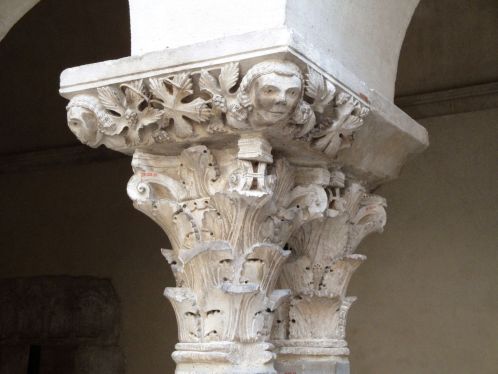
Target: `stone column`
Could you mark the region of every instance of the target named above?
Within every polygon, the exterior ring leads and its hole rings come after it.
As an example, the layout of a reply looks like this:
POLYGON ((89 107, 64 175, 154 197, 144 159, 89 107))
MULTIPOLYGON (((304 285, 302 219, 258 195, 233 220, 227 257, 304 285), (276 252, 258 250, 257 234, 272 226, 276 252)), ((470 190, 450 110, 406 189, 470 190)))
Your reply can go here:
POLYGON ((242 136, 237 147, 220 149, 199 145, 188 147, 177 156, 162 156, 136 151, 133 158, 134 174, 128 185, 128 193, 137 209, 145 213, 163 228, 170 240, 173 249, 163 249, 163 254, 172 268, 176 278, 177 287, 166 288, 165 295, 173 304, 179 327, 179 342, 173 355, 179 373, 273 373, 274 348, 269 340, 275 311, 289 296, 289 289, 276 289, 276 282, 282 265, 291 252, 283 248, 291 233, 307 222, 322 216, 327 206, 327 197, 321 182, 308 177, 283 157, 272 158, 268 142, 254 133, 247 137, 242 136))
MULTIPOLYGON (((348 367, 345 328, 347 312, 355 298, 346 296, 346 286, 353 272, 365 258, 353 252, 363 237, 372 232, 381 230, 385 223, 385 199, 368 193, 374 187, 396 177, 407 156, 420 151, 428 144, 426 131, 379 94, 368 87, 343 67, 327 59, 322 48, 315 49, 288 27, 242 34, 226 33, 224 38, 199 42, 144 55, 69 69, 61 75, 61 93, 68 101, 68 125, 80 141, 92 147, 104 146, 132 156, 133 173, 127 189, 134 206, 155 221, 167 234, 172 247, 161 250, 176 276, 176 286, 165 289, 165 295, 173 304, 180 332, 173 358, 180 374, 235 373, 347 373, 348 367), (337 71, 342 81, 332 74, 337 71)), ((285 1, 271 10, 285 14, 285 1)), ((134 37, 134 49, 140 49, 134 37)))
POLYGON ((277 367, 281 373, 349 373, 349 363, 347 358, 349 351, 345 338, 348 311, 356 298, 346 295, 348 284, 354 272, 362 262, 367 258, 363 255, 354 253, 356 248, 363 238, 372 232, 381 231, 386 222, 385 199, 379 196, 368 194, 362 184, 353 180, 345 180, 345 174, 339 171, 333 171, 329 189, 329 208, 322 218, 314 220, 304 225, 294 233, 288 242, 288 249, 292 252, 284 267, 278 283, 283 288, 290 288, 293 296, 277 310, 273 338, 279 353, 277 367))

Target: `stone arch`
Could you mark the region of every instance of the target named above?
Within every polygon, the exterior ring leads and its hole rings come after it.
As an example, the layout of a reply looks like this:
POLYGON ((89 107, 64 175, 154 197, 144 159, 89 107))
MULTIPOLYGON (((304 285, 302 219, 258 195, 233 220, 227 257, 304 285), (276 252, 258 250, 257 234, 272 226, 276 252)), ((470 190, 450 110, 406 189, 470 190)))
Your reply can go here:
MULTIPOLYGON (((321 38, 310 40, 315 44, 323 40, 328 43, 339 61, 350 68, 354 67, 353 72, 359 76, 366 77, 370 80, 367 84, 372 88, 377 90, 391 100, 394 96, 394 82, 396 75, 399 57, 406 31, 415 10, 421 0, 412 0, 401 2, 394 0, 385 0, 373 2, 366 0, 346 4, 339 2, 333 6, 324 7, 324 4, 318 3, 313 7, 305 6, 304 2, 291 0, 286 0, 287 4, 286 9, 291 11, 285 17, 284 23, 293 28, 293 23, 299 24, 302 19, 307 19, 315 14, 312 8, 319 12, 328 9, 333 9, 332 14, 338 12, 342 15, 336 19, 340 22, 330 25, 329 33, 336 36, 332 38, 321 38), (344 48, 343 42, 352 39, 350 35, 353 30, 357 33, 356 39, 360 45, 344 48), (293 8, 296 15, 306 13, 307 17, 293 16, 293 8), (389 24, 388 28, 381 25, 389 24)), ((41 0, 6 0, 0 4, 0 42, 20 19, 41 0)), ((144 33, 150 33, 151 28, 155 30, 153 25, 140 19, 145 17, 154 19, 153 14, 162 13, 171 5, 163 2, 151 2, 149 8, 144 8, 139 1, 130 0, 130 5, 132 12, 130 25, 132 32, 132 41, 144 33), (137 14, 134 18, 133 13, 137 14)), ((178 35, 167 28, 166 33, 156 32, 152 42, 149 41, 147 46, 136 46, 137 42, 132 43, 134 53, 147 52, 156 47, 154 43, 159 42, 167 46, 176 42, 169 39, 169 35, 178 35)), ((196 15, 203 19, 203 14, 195 11, 196 6, 193 2, 192 6, 182 4, 180 11, 196 15)), ((173 18, 171 28, 177 28, 178 25, 173 18)), ((164 30, 165 25, 161 25, 156 31, 164 30)), ((316 30, 312 30, 311 35, 316 34, 316 30)))
POLYGON ((7 0, 0 3, 0 43, 2 40, 14 25, 30 10, 41 0, 7 0))

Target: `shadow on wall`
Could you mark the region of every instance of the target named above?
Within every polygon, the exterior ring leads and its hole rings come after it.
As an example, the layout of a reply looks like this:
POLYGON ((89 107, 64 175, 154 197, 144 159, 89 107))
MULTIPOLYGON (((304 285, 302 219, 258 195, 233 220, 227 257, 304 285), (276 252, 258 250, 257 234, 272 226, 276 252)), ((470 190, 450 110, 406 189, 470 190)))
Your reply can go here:
POLYGON ((64 109, 68 102, 58 95, 60 73, 66 68, 129 55, 130 49, 130 40, 128 2, 124 0, 108 0, 104 1, 92 0, 42 0, 17 23, 0 43, 0 59, 2 66, 0 70, 0 97, 2 101, 2 126, 0 126, 0 154, 37 150, 49 147, 60 147, 79 143, 66 127, 66 114, 64 109))
POLYGON ((16 278, 0 280, 0 358, 0 374, 58 374, 65 373, 124 374, 124 357, 118 345, 120 329, 120 303, 110 280, 91 277, 52 276, 48 277, 16 278))

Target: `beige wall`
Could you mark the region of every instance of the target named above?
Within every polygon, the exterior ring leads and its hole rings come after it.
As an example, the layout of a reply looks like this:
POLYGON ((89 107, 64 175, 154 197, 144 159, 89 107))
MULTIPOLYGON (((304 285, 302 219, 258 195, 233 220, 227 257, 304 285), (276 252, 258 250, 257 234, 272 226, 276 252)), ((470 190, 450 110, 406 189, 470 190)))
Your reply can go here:
POLYGON ((161 246, 168 246, 167 240, 158 226, 133 208, 126 194, 126 183, 132 172, 127 158, 121 160, 52 170, 38 173, 1 175, 0 180, 1 189, 0 200, 1 211, 0 240, 0 277, 65 274, 72 275, 91 275, 111 278, 122 302, 123 316, 122 344, 127 358, 127 374, 157 374, 173 373, 173 364, 170 357, 177 335, 175 318, 169 303, 162 295, 164 287, 174 283, 169 267, 160 252, 161 246))
MULTIPOLYGON (((353 278, 349 293, 360 297, 352 310, 348 330, 352 353, 352 374, 471 374, 496 374, 498 370, 498 238, 496 234, 498 198, 496 143, 498 132, 498 110, 425 120, 433 144, 427 151, 408 164, 400 179, 376 191, 389 199, 389 216, 385 234, 369 237, 359 249, 370 257, 353 278)), ((124 189, 131 172, 128 159, 26 174, 1 175, 0 277, 54 274, 91 275, 111 278, 123 304, 123 325, 122 342, 127 358, 128 374, 161 374, 174 372, 170 356, 176 338, 176 325, 171 307, 162 296, 163 287, 174 285, 171 273, 159 250, 168 243, 159 228, 131 206, 124 189)))
POLYGON ((416 10, 406 34, 400 56, 396 84, 396 95, 400 96, 424 93, 498 81, 498 48, 492 46, 498 45, 498 2, 494 0, 422 0, 416 10))
POLYGON ((348 333, 352 351, 352 374, 498 374, 498 161, 497 156, 498 124, 498 109, 490 111, 427 119, 422 122, 429 131, 431 145, 426 152, 408 164, 399 179, 380 188, 377 192, 388 199, 388 222, 384 234, 369 237, 358 250, 370 259, 359 268, 352 281, 349 293, 360 297, 351 313, 348 333))

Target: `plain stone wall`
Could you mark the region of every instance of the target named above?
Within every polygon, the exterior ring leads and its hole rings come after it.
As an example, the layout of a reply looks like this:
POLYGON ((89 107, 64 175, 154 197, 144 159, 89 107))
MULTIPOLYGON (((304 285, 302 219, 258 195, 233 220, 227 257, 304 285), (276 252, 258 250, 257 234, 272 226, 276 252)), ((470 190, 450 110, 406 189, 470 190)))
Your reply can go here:
POLYGON ((140 55, 148 52, 177 47, 254 31, 274 28, 283 26, 285 18, 285 8, 286 0, 205 0, 201 1, 191 0, 178 1, 168 0, 129 0, 131 31, 131 49, 133 55, 140 55))
MULTIPOLYGON (((498 239, 496 234, 498 197, 496 147, 498 110, 424 120, 431 137, 431 147, 407 165, 400 178, 376 191, 388 199, 388 223, 384 234, 371 236, 359 248, 369 259, 354 275, 349 294, 359 296, 359 301, 352 308, 348 330, 352 354, 352 374, 415 374, 468 373, 495 374, 498 370, 497 342, 498 286, 498 239)), ((172 374, 174 365, 169 356, 176 341, 176 323, 172 308, 162 295, 163 288, 174 284, 172 274, 158 249, 169 246, 165 236, 158 226, 133 208, 124 191, 131 172, 128 158, 114 161, 51 170, 37 173, 1 175, 0 277, 66 274, 71 275, 89 275, 111 278, 123 305, 123 326, 121 344, 126 355, 128 374, 172 374)))
POLYGON ((286 24, 293 30, 304 37, 307 43, 319 48, 323 51, 324 58, 333 58, 366 83, 368 87, 377 91, 389 99, 393 98, 399 55, 406 32, 413 14, 420 0, 356 0, 352 1, 336 0, 288 0, 286 24))
POLYGON ((498 44, 498 2, 494 0, 423 0, 416 10, 406 35, 401 52, 396 83, 396 95, 401 96, 449 89, 498 81, 498 48, 494 47, 498 44))
POLYGON ((124 358, 118 345, 120 326, 120 303, 109 279, 85 277, 52 276, 54 277, 0 278, 0 374, 27 374, 31 364, 44 374, 125 374, 124 358), (39 347, 38 360, 31 361, 33 345, 39 347))
POLYGON ((122 328, 120 345, 126 357, 128 374, 155 374, 174 373, 173 364, 170 355, 177 338, 177 332, 174 314, 169 302, 162 296, 163 288, 175 284, 169 267, 160 252, 160 248, 168 245, 167 239, 158 226, 133 208, 126 194, 126 184, 131 174, 130 159, 125 158, 115 161, 68 168, 60 168, 42 172, 4 175, 0 176, 1 193, 0 198, 1 213, 0 238, 0 278, 45 275, 55 275, 90 276, 110 278, 120 298, 122 307, 122 328))
POLYGON ((380 188, 377 192, 388 199, 388 220, 384 234, 368 237, 358 250, 369 258, 353 276, 348 294, 359 296, 358 302, 351 309, 348 334, 352 352, 352 374, 447 374, 498 374, 498 166, 496 148, 498 136, 498 109, 486 111, 427 119, 420 122, 429 130, 431 145, 423 154, 407 164, 399 179, 380 188))
POLYGON ((316 48, 319 52, 319 59, 334 59, 337 72, 342 72, 343 67, 367 84, 368 87, 377 91, 389 99, 394 98, 394 89, 399 55, 406 32, 414 11, 420 0, 356 0, 352 1, 336 0, 205 0, 201 2, 194 0, 177 1, 169 0, 130 0, 131 48, 133 55, 139 55, 149 52, 172 48, 254 31, 269 30, 285 26, 290 32, 303 38, 307 46, 316 48))

